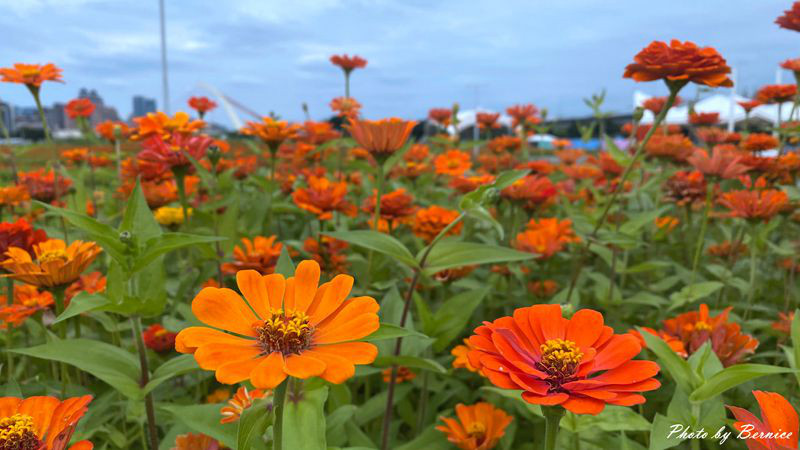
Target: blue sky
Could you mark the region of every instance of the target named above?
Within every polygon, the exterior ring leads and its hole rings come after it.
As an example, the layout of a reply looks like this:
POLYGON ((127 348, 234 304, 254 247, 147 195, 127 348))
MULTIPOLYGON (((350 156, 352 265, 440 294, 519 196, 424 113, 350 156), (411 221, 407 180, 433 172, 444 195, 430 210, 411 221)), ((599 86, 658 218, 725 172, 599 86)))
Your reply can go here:
MULTIPOLYGON (((183 109, 190 95, 211 95, 198 86, 206 82, 259 113, 273 111, 290 120, 302 120, 301 104, 306 101, 315 120, 327 117, 329 100, 343 92, 341 72, 327 61, 331 53, 356 53, 370 60, 368 67, 353 74, 352 93, 364 106, 364 115, 369 118, 392 116, 422 118, 429 108, 461 103, 462 108, 481 107, 500 110, 512 104, 530 102, 549 109, 554 116, 586 115, 589 111, 581 99, 604 88, 608 91, 606 110, 629 112, 634 89, 663 95, 666 89, 659 83, 636 83, 620 78, 625 66, 649 41, 676 38, 716 47, 737 71, 738 92, 748 94, 764 84, 774 82, 779 61, 800 55, 800 34, 780 29, 772 21, 792 4, 788 1, 674 0, 667 2, 568 0, 564 2, 459 0, 282 0, 166 0, 172 110, 183 109)), ((53 62, 64 69, 65 85, 49 84, 42 89, 46 104, 73 99, 81 87, 93 87, 125 116, 130 112, 132 95, 144 94, 161 100, 158 15, 157 0, 122 1, 76 0, 0 0, 0 67, 17 62, 53 62)), ((0 97, 16 104, 32 104, 24 87, 2 83, 0 97)), ((209 119, 228 124, 222 111, 214 111, 209 119)))

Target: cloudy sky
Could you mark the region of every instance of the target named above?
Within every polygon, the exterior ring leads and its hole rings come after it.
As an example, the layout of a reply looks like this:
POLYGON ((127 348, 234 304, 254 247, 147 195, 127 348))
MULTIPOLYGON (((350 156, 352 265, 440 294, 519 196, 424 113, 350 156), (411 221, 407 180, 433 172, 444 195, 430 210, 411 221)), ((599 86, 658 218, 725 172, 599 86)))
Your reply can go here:
MULTIPOLYGON (((606 109, 619 112, 630 111, 634 89, 663 95, 666 89, 658 83, 636 83, 621 78, 624 67, 650 41, 676 38, 716 47, 737 73, 738 93, 750 94, 761 85, 775 81, 778 62, 800 55, 800 34, 780 29, 772 21, 791 5, 790 1, 675 0, 664 2, 573 0, 552 3, 541 0, 228 0, 166 0, 167 34, 172 111, 183 108, 191 95, 212 95, 201 86, 210 85, 262 115, 272 111, 291 120, 303 119, 301 104, 305 101, 316 120, 329 116, 328 101, 343 92, 342 73, 327 60, 332 53, 356 53, 369 60, 368 67, 353 74, 351 94, 363 103, 365 117, 424 117, 429 108, 460 103, 464 109, 477 106, 500 110, 513 103, 532 102, 558 116, 586 115, 589 111, 581 99, 605 88, 608 92, 606 109)), ((64 69, 65 85, 49 84, 42 90, 46 104, 73 99, 81 86, 94 88, 124 115, 130 114, 132 95, 143 94, 157 98, 161 107, 158 0, 0 0, 0 67, 17 62, 53 62, 64 69)), ((25 89, 11 84, 0 84, 0 98, 22 105, 32 104, 25 89)), ((215 111, 209 119, 229 124, 223 112, 215 111)))

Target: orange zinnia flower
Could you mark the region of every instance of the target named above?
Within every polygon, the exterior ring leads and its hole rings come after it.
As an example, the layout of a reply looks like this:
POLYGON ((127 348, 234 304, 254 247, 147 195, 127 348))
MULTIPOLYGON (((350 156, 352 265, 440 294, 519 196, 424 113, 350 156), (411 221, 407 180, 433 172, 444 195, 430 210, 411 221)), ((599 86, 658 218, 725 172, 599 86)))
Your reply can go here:
POLYGON ((505 113, 512 117, 512 127, 516 128, 521 125, 525 127, 538 122, 538 118, 536 116, 538 112, 538 108, 531 104, 527 104, 523 105, 515 105, 507 108, 505 113))
POLYGON ((108 120, 110 121, 105 121, 99 124, 95 127, 95 131, 103 138, 113 143, 119 139, 123 140, 128 138, 131 134, 133 130, 124 122, 117 122, 108 120))
POLYGON ((220 413, 223 417, 220 421, 222 424, 235 422, 239 420, 242 413, 251 406, 254 400, 272 396, 272 391, 259 389, 249 390, 243 386, 238 388, 238 389, 234 396, 228 402, 228 406, 223 407, 220 409, 220 413))
MULTIPOLYGON (((415 208, 413 204, 414 199, 411 195, 407 194, 405 188, 401 188, 391 192, 381 195, 380 215, 382 219, 392 222, 404 221, 414 214, 415 208)), ((365 202, 362 208, 363 211, 369 214, 374 214, 376 199, 376 195, 372 194, 365 202)))
POLYGON ((665 200, 681 205, 693 205, 704 201, 706 194, 706 182, 702 173, 698 171, 678 171, 667 180, 664 187, 665 193, 665 200))
POLYGON ((446 127, 450 125, 453 111, 449 108, 433 108, 429 110, 428 117, 440 125, 446 127))
POLYGON ((219 450, 225 447, 215 439, 207 435, 199 433, 189 433, 176 436, 175 444, 171 450, 219 450))
POLYGON ((37 396, 25 398, 9 397, 0 397, 0 445, 5 449, 63 450, 68 448, 72 450, 91 450, 94 446, 88 441, 81 441, 67 447, 78 423, 88 409, 87 405, 91 402, 93 396, 87 395, 80 397, 74 397, 61 401, 55 397, 43 396, 37 396))
POLYGON ((465 338, 463 341, 463 345, 458 345, 454 347, 451 351, 451 356, 452 354, 455 358, 452 364, 453 368, 463 368, 476 373, 478 372, 478 369, 472 366, 469 362, 468 355, 469 351, 474 350, 473 346, 469 343, 469 339, 465 338))
POLYGON ((338 116, 350 121, 356 120, 359 115, 362 106, 358 101, 351 97, 338 97, 333 99, 329 105, 332 111, 336 112, 338 116))
POLYGON ((444 425, 437 425, 436 429, 446 434, 448 440, 462 450, 489 450, 495 447, 504 435, 504 431, 514 418, 501 410, 488 403, 480 402, 469 406, 459 403, 455 408, 458 420, 441 416, 444 425))
POLYGON ((70 164, 79 164, 84 162, 87 160, 89 153, 89 148, 75 148, 61 151, 61 156, 70 164))
POLYGON ((789 200, 788 195, 784 191, 773 189, 765 189, 761 190, 736 190, 722 193, 718 199, 718 203, 731 210, 730 217, 738 217, 750 220, 762 220, 767 221, 775 215, 779 213, 789 206, 789 200))
POLYGON ((25 84, 29 89, 37 91, 43 82, 48 81, 52 81, 63 82, 61 74, 62 70, 52 63, 44 64, 31 64, 15 63, 12 68, 0 68, 0 81, 21 84, 25 84))
POLYGON ((706 304, 701 304, 698 311, 691 311, 664 321, 662 329, 663 333, 682 342, 687 355, 691 355, 701 347, 705 342, 710 341, 713 350, 725 367, 738 363, 748 354, 754 352, 759 343, 756 339, 749 335, 743 334, 738 324, 728 322, 728 315, 732 307, 726 308, 721 314, 712 317, 706 304))
POLYGON ((207 112, 212 110, 217 107, 217 103, 209 99, 206 97, 202 96, 200 97, 190 97, 187 103, 193 109, 197 112, 201 119, 207 112))
POLYGON ((693 125, 716 125, 719 121, 719 113, 713 112, 702 112, 698 113, 689 113, 689 123, 693 125))
POLYGON ((54 299, 51 293, 47 291, 40 291, 34 286, 16 284, 13 289, 14 297, 12 303, 7 305, 7 299, 5 295, 0 295, 0 324, 0 328, 5 328, 9 324, 15 327, 20 326, 29 317, 37 312, 48 308, 54 303, 54 299))
POLYGON ((330 62, 335 65, 339 67, 347 74, 358 68, 364 68, 367 64, 367 60, 361 57, 356 55, 350 56, 346 54, 340 55, 334 55, 330 57, 330 62))
POLYGON ((105 291, 107 282, 106 278, 100 271, 97 271, 82 275, 65 290, 65 305, 68 305, 71 299, 80 292, 86 292, 90 294, 101 293, 105 291))
POLYGON ((303 250, 309 254, 310 257, 319 263, 324 273, 338 273, 345 272, 348 266, 346 250, 350 247, 346 241, 343 241, 326 236, 322 236, 321 239, 308 238, 304 241, 303 250))
POLYGON ((498 122, 499 116, 500 118, 500 113, 495 113, 477 112, 475 119, 478 126, 481 130, 496 128, 500 128, 500 124, 498 122))
POLYGON ((680 222, 678 218, 671 216, 662 216, 664 217, 659 217, 655 219, 655 224, 658 229, 666 232, 670 232, 675 229, 680 222))
POLYGON ((460 176, 470 169, 472 164, 471 157, 468 153, 459 150, 453 149, 437 156, 434 160, 434 164, 437 174, 441 175, 460 176))
POLYGON ((791 326, 794 320, 795 315, 793 311, 787 313, 781 312, 778 313, 778 320, 771 324, 771 328, 784 334, 788 336, 791 332, 791 326))
POLYGON ((579 310, 569 320, 562 316, 561 305, 536 305, 515 310, 512 317, 503 317, 478 327, 470 340, 475 349, 469 352, 470 363, 483 371, 492 383, 501 388, 523 390, 522 398, 529 403, 544 405, 559 405, 576 414, 599 414, 607 404, 629 406, 644 403, 646 399, 637 392, 651 391, 661 386, 653 377, 659 372, 659 366, 653 361, 631 360, 641 352, 641 346, 634 336, 627 334, 615 334, 612 328, 604 325, 604 318, 599 312, 587 309, 579 310))
POLYGON ((721 243, 709 246, 707 251, 709 255, 734 261, 740 256, 746 254, 748 251, 748 246, 740 241, 734 244, 727 240, 721 243))
POLYGON ((300 130, 297 139, 303 142, 313 145, 320 145, 337 138, 341 137, 341 133, 332 127, 334 126, 329 122, 324 122, 306 121, 300 130))
POLYGON ((168 331, 160 324, 153 324, 142 332, 142 338, 145 346, 159 353, 171 352, 175 346, 176 333, 168 331))
MULTIPOLYGON (((412 228, 413 233, 418 237, 429 243, 442 231, 460 215, 457 211, 451 210, 435 205, 425 208, 419 209, 415 216, 412 228)), ((460 222, 448 231, 447 235, 459 235, 463 226, 463 222, 460 222)))
POLYGON ((495 178, 492 174, 485 174, 484 175, 468 176, 453 176, 450 182, 449 186, 461 193, 469 193, 481 186, 489 184, 493 182, 495 178))
POLYGON ((281 143, 288 139, 292 139, 296 137, 300 127, 296 124, 290 124, 286 121, 279 121, 267 116, 262 118, 262 122, 255 122, 249 121, 245 127, 241 129, 242 134, 252 135, 257 137, 267 144, 271 152, 276 152, 281 143))
POLYGON ((502 153, 511 151, 512 152, 521 148, 522 144, 522 140, 520 137, 503 135, 494 138, 487 143, 487 148, 495 153, 502 153))
POLYGON ((273 273, 282 249, 282 244, 276 241, 277 237, 274 235, 267 237, 261 236, 257 236, 251 240, 247 238, 240 239, 244 247, 235 246, 233 252, 234 262, 222 264, 221 268, 224 273, 229 274, 233 274, 244 269, 255 270, 264 275, 273 273))
POLYGON ((294 203, 299 207, 316 215, 319 220, 328 220, 333 218, 333 211, 339 211, 347 215, 354 215, 357 208, 345 199, 347 191, 347 183, 343 181, 339 182, 333 182, 324 177, 309 176, 308 179, 308 187, 304 188, 298 188, 292 195, 294 203))
POLYGON ((35 261, 29 252, 19 247, 10 247, 5 254, 6 258, 0 265, 9 272, 8 277, 39 287, 63 287, 77 280, 82 272, 92 263, 102 250, 95 242, 74 241, 68 246, 62 239, 50 239, 33 245, 35 261))
POLYGON ((30 196, 26 187, 24 186, 17 185, 13 186, 0 187, 0 206, 15 206, 23 202, 30 200, 30 196))
POLYGON ((175 348, 182 353, 193 353, 198 363, 203 369, 216 371, 216 379, 223 384, 233 384, 248 380, 257 388, 275 388, 289 376, 303 379, 318 376, 332 383, 342 383, 355 374, 355 364, 371 364, 377 355, 377 347, 368 342, 356 342, 379 329, 378 304, 372 297, 357 297, 348 299, 353 283, 352 276, 341 274, 318 287, 321 270, 316 262, 307 260, 299 263, 294 276, 287 279, 281 274, 261 275, 255 271, 245 270, 237 273, 237 284, 246 301, 231 289, 204 288, 192 301, 192 311, 199 320, 212 327, 192 327, 182 330, 178 335, 175 348))
MULTIPOLYGON (((642 107, 650 111, 656 115, 660 113, 666 105, 668 97, 664 96, 658 96, 656 97, 651 97, 647 99, 642 103, 642 107)), ((673 102, 673 107, 678 106, 682 103, 682 98, 677 95, 673 102)))
POLYGON ((559 251, 563 250, 565 245, 568 243, 580 242, 580 238, 573 233, 571 220, 567 219, 561 221, 556 218, 544 218, 540 219, 531 219, 527 226, 526 230, 516 236, 514 245, 518 250, 539 254, 539 258, 544 259, 549 258, 559 251))
MULTIPOLYGON (((685 358, 688 357, 682 341, 676 337, 669 334, 663 331, 659 330, 658 331, 647 327, 641 327, 642 330, 661 339, 676 353, 685 358)), ((642 348, 646 348, 646 343, 640 332, 632 328, 629 333, 638 339, 642 348)))
POLYGON ((748 151, 755 152, 773 149, 779 147, 779 140, 770 134, 764 133, 750 133, 742 144, 742 148, 748 151))
POLYGON ((79 99, 74 99, 68 102, 65 108, 65 112, 70 119, 75 119, 80 117, 85 118, 90 117, 97 107, 87 98, 77 98, 79 99))
POLYGON ((784 11, 784 14, 778 17, 774 22, 782 28, 795 31, 800 31, 800 2, 793 2, 791 9, 784 11))
POLYGON ((390 118, 376 121, 362 120, 355 120, 347 127, 352 136, 360 146, 366 149, 371 154, 378 159, 384 159, 403 147, 416 123, 413 121, 407 121, 397 118, 390 118))
POLYGON ((687 161, 706 176, 716 177, 726 179, 733 179, 739 177, 748 171, 749 167, 741 163, 742 157, 734 153, 722 150, 718 147, 714 147, 711 158, 706 151, 701 149, 696 150, 692 155, 687 158, 687 161))
POLYGON ((201 120, 191 120, 191 117, 186 112, 177 112, 172 118, 163 112, 159 111, 154 113, 149 113, 145 116, 132 119, 138 125, 130 137, 133 140, 139 140, 147 137, 156 136, 160 136, 164 139, 169 139, 173 134, 189 135, 204 128, 206 124, 201 120))
POLYGON ((548 298, 555 294, 558 288, 558 283, 554 280, 537 280, 539 281, 534 281, 528 284, 528 290, 535 296, 539 298, 548 298))
POLYGON ((634 57, 634 62, 626 67, 623 77, 632 79, 638 82, 643 82, 661 79, 668 83, 685 83, 692 82, 713 87, 732 87, 733 83, 728 76, 731 71, 723 57, 712 47, 701 48, 691 42, 681 42, 677 40, 672 40, 669 45, 664 42, 654 41, 634 57))
POLYGON ((793 407, 784 397, 777 393, 756 390, 752 392, 759 405, 763 421, 747 410, 738 407, 725 405, 732 412, 737 420, 733 426, 744 437, 749 450, 789 450, 798 448, 800 425, 797 412, 793 407))
POLYGON ((772 103, 783 103, 791 101, 797 93, 797 86, 794 84, 774 84, 764 86, 757 91, 756 97, 760 102, 769 104, 772 103))
MULTIPOLYGON (((416 378, 416 374, 407 367, 403 366, 397 366, 397 372, 395 376, 395 383, 399 384, 407 381, 411 381, 416 378)), ((391 379, 392 368, 388 368, 382 371, 382 378, 385 383, 389 383, 391 379)))
POLYGON ((531 175, 527 175, 501 191, 501 195, 522 204, 526 209, 536 209, 540 207, 548 206, 554 201, 557 194, 556 188, 549 178, 543 176, 531 175))
POLYGON ((695 147, 688 137, 681 135, 658 135, 654 134, 645 146, 645 151, 648 156, 655 157, 670 158, 676 161, 681 162, 685 161, 694 151, 695 147))
POLYGON ((790 59, 783 61, 780 65, 781 68, 795 72, 800 72, 800 58, 796 58, 794 59, 790 59))
POLYGON ((741 101, 737 103, 744 109, 747 114, 755 108, 762 105, 762 102, 761 102, 757 100, 749 100, 745 101, 741 101))

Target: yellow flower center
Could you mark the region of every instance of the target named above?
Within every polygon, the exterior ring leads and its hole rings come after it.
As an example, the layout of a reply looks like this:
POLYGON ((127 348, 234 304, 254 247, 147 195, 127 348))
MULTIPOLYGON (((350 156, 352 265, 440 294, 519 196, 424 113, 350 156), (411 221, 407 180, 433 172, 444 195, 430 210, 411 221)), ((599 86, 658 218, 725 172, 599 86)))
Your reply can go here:
POLYGON ((65 249, 50 249, 38 255, 38 261, 40 264, 55 261, 60 261, 65 264, 69 259, 69 258, 65 249))
POLYGON ((695 330, 700 331, 711 331, 712 327, 707 323, 704 321, 698 321, 695 325, 695 330))
POLYGON ((484 423, 478 422, 473 422, 466 426, 466 431, 469 436, 476 438, 479 443, 485 436, 486 434, 486 427, 484 423))
POLYGON ((309 318, 305 313, 298 311, 288 311, 278 310, 272 312, 272 317, 266 320, 257 322, 254 326, 258 340, 265 354, 269 354, 277 351, 285 355, 296 354, 310 347, 314 329, 309 323, 309 318))
POLYGON ((7 450, 38 450, 42 444, 35 432, 33 418, 30 416, 17 413, 9 417, 0 419, 0 449, 7 450))
POLYGON ((547 373, 550 379, 558 382, 558 384, 569 381, 574 375, 584 355, 579 350, 576 344, 572 341, 559 339, 550 339, 540 346, 542 353, 541 359, 538 365, 540 369, 547 373))

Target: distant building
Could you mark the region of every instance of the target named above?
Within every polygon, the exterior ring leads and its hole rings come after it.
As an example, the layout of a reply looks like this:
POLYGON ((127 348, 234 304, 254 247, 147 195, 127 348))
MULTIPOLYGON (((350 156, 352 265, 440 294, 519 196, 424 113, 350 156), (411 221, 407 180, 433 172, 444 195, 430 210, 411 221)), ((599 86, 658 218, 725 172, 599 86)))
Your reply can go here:
POLYGON ((133 97, 133 107, 131 117, 138 117, 146 115, 147 113, 156 112, 156 101, 155 99, 137 95, 133 97))
MULTIPOLYGON (((0 122, 8 133, 13 133, 14 129, 14 111, 10 104, 0 101, 0 122)), ((4 138, 6 136, 0 136, 0 138, 4 138)))

